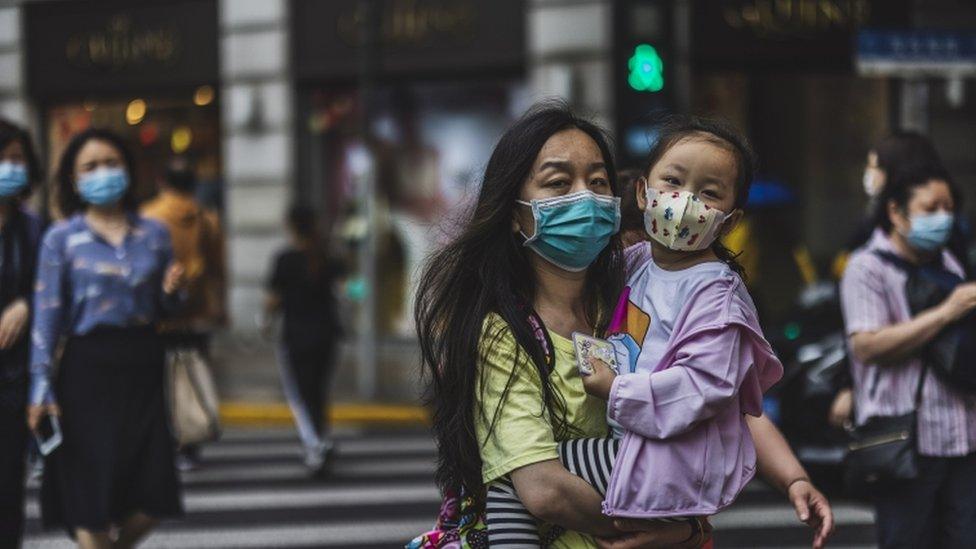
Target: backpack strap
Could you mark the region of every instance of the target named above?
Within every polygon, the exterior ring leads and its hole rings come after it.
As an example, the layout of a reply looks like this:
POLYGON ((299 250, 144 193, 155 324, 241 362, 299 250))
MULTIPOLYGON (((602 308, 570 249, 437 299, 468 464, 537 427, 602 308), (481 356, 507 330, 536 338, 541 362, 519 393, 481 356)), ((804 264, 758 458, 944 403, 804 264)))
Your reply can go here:
POLYGON ((905 272, 911 273, 916 271, 918 267, 905 259, 889 251, 876 249, 872 251, 873 254, 888 263, 905 272))
MULTIPOLYGON (((887 263, 907 273, 911 276, 919 272, 919 267, 889 251, 881 250, 874 250, 871 252, 887 263)), ((922 360, 923 365, 915 391, 914 398, 914 403, 915 411, 919 409, 921 402, 925 380, 929 369, 929 361, 922 360)))

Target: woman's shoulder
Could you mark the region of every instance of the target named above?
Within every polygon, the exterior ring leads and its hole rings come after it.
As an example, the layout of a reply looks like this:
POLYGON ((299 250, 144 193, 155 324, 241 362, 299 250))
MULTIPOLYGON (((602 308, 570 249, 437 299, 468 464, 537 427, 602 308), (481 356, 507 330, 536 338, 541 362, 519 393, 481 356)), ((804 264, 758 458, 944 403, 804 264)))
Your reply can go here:
POLYGON ((884 260, 879 253, 878 249, 867 246, 863 246, 851 254, 844 269, 842 279, 849 279, 851 276, 860 277, 867 275, 872 277, 879 276, 884 267, 884 260))
POLYGON ((488 342, 504 340, 506 343, 515 341, 513 331, 509 323, 499 314, 495 312, 489 312, 482 321, 482 326, 480 340, 482 345, 488 342))
POLYGON ((495 312, 489 312, 482 322, 482 328, 479 340, 479 351, 483 360, 489 359, 493 362, 513 364, 520 361, 528 361, 528 354, 522 350, 516 339, 514 331, 509 323, 499 314, 495 312), (521 356, 521 360, 515 359, 521 356))
POLYGON ((132 214, 132 218, 136 227, 141 230, 144 231, 151 236, 162 238, 163 237, 169 238, 170 235, 169 230, 163 222, 157 219, 138 214, 132 214))
POLYGON ((68 218, 56 221, 49 226, 43 233, 42 241, 47 245, 63 244, 70 234, 77 233, 84 222, 80 214, 76 214, 68 218))

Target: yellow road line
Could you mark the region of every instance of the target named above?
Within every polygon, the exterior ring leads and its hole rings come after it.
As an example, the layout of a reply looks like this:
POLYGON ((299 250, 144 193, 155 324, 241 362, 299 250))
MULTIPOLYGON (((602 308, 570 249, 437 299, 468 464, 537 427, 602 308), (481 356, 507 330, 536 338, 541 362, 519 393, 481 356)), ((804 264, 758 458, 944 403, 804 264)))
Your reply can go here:
MULTIPOLYGON (((400 424, 425 425, 429 423, 429 417, 426 410, 420 406, 369 404, 336 404, 330 408, 331 421, 335 424, 400 424)), ((291 424, 293 420, 290 410, 284 403, 225 402, 220 405, 220 415, 224 424, 241 426, 258 425, 272 425, 291 424)))

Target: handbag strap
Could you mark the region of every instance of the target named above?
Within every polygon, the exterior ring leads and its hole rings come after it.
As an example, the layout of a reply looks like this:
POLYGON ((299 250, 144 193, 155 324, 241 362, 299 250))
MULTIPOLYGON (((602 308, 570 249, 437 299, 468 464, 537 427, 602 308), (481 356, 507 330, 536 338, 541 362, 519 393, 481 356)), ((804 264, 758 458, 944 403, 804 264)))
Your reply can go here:
POLYGON ((914 407, 916 411, 920 408, 923 391, 924 383, 929 369, 929 365, 928 361, 923 360, 923 364, 918 383, 916 388, 914 400, 914 407))

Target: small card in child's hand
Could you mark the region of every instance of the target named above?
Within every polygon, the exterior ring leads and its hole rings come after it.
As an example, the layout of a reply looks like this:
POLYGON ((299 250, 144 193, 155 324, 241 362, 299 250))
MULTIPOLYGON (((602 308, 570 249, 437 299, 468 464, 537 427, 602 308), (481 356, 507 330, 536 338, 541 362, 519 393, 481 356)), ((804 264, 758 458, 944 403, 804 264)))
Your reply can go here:
POLYGON ((582 375, 591 375, 593 371, 589 363, 589 358, 592 357, 600 360, 607 364, 614 372, 618 372, 616 356, 613 344, 609 341, 597 338, 575 331, 572 335, 577 361, 578 369, 582 375))

